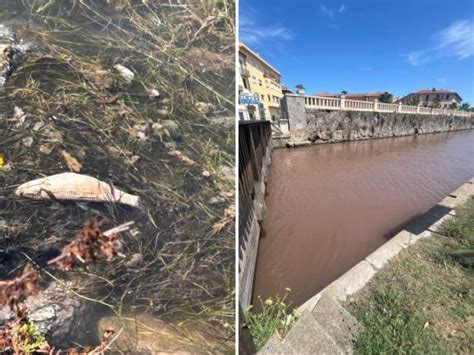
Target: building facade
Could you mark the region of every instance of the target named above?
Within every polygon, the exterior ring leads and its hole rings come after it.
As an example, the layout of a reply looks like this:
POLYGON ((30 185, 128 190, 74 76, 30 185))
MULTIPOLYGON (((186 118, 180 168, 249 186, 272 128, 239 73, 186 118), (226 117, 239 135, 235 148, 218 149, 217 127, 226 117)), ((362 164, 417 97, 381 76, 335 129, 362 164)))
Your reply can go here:
POLYGON ((442 90, 432 89, 430 90, 420 90, 405 96, 399 100, 402 104, 407 105, 416 105, 425 107, 446 108, 454 108, 454 106, 458 106, 462 101, 460 95, 455 92, 447 90, 442 90))
POLYGON ((282 91, 281 76, 277 70, 251 49, 243 43, 239 43, 239 119, 263 119, 275 121, 281 119, 281 111, 280 106, 283 95, 282 91))

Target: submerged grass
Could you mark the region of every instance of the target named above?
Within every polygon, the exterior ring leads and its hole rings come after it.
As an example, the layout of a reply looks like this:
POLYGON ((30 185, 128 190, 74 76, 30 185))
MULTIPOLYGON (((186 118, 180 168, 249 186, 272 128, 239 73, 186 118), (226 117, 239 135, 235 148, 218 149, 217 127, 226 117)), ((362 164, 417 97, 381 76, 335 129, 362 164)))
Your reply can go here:
POLYGON ((137 227, 124 238, 123 251, 127 256, 141 255, 141 262, 130 267, 128 258, 115 265, 99 265, 68 276, 51 271, 52 276, 64 281, 83 280, 74 286, 75 292, 106 306, 117 316, 131 317, 139 313, 148 313, 185 328, 198 329, 222 351, 232 351, 234 327, 234 240, 233 236, 234 202, 233 60, 234 16, 234 1, 211 0, 166 2, 125 0, 115 1, 70 0, 62 2, 43 0, 24 0, 20 3, 8 0, 0 5, 1 20, 14 24, 20 20, 23 25, 16 27, 16 36, 35 43, 35 48, 9 78, 0 97, 0 150, 9 168, 0 170, 0 181, 5 188, 0 193, 0 219, 3 236, 0 241, 1 257, 0 276, 5 277, 15 272, 27 261, 25 255, 35 260, 40 266, 60 249, 85 221, 97 214, 103 215, 114 225, 135 219, 137 227), (137 210, 116 205, 85 204, 23 200, 14 196, 13 191, 19 183, 72 169, 99 178, 140 197, 144 207, 137 210), (114 67, 117 63, 134 71, 135 78, 129 85, 114 67), (80 165, 72 164, 68 156, 80 165))
POLYGON ((472 235, 474 235, 474 197, 456 210, 456 216, 444 223, 440 234, 419 242, 399 256, 385 269, 376 276, 368 289, 349 300, 349 308, 364 327, 356 345, 356 352, 362 354, 420 354, 425 353, 446 354, 450 353, 467 354, 474 352, 474 294, 473 290, 474 278, 472 267, 452 258, 449 254, 454 250, 465 249, 467 244, 472 248, 472 235))

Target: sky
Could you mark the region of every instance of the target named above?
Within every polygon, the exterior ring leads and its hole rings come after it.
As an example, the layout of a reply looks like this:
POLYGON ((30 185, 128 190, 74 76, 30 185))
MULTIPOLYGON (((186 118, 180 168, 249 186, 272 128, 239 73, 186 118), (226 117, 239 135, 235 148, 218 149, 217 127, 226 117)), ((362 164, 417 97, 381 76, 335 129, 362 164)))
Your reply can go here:
POLYGON ((293 89, 300 83, 305 86, 307 94, 326 92, 339 93, 344 90, 355 93, 387 91, 398 97, 422 89, 436 88, 457 91, 463 99, 474 106, 474 0, 325 0, 239 0, 239 39, 257 52, 281 73, 283 83, 293 89))

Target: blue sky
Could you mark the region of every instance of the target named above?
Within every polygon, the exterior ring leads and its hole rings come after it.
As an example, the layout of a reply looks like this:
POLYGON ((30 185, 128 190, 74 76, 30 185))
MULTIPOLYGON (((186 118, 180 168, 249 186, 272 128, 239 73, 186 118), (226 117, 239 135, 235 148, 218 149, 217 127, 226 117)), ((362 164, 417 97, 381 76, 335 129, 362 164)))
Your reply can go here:
POLYGON ((239 0, 240 40, 247 44, 279 70, 286 85, 293 89, 298 82, 304 84, 307 93, 332 92, 362 92, 387 91, 399 96, 421 89, 442 88, 457 91, 464 100, 474 105, 474 0, 368 0, 322 1, 300 0, 239 0))

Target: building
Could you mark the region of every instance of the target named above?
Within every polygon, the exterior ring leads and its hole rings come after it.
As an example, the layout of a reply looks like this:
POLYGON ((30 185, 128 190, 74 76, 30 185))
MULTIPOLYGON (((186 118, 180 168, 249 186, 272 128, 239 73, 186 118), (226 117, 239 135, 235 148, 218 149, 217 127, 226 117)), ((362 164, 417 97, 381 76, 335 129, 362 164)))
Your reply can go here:
POLYGON ((410 94, 403 97, 398 101, 405 105, 414 105, 426 107, 430 107, 449 108, 454 106, 454 103, 457 107, 462 101, 460 95, 455 92, 447 90, 437 89, 434 88, 430 90, 420 90, 416 92, 410 94))
POLYGON ((342 95, 346 98, 344 99, 352 100, 365 101, 374 102, 379 99, 379 97, 384 93, 380 92, 375 92, 371 93, 360 93, 348 94, 350 93, 345 94, 341 93, 342 94, 321 93, 316 94, 313 96, 328 97, 341 98, 342 95))
POLYGON ((275 121, 279 120, 281 116, 280 106, 283 95, 282 91, 281 76, 279 72, 259 55, 243 43, 239 43, 239 119, 265 119, 275 121))

